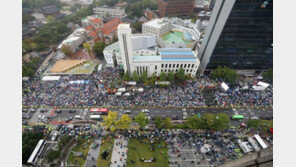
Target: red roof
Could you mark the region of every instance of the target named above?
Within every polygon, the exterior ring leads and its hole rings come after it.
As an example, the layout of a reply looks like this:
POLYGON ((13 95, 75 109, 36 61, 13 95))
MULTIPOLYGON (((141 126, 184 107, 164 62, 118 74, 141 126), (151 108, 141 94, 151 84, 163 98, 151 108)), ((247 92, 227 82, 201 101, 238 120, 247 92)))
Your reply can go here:
POLYGON ((147 11, 147 20, 149 21, 154 18, 154 13, 152 12, 147 11))
POLYGON ((100 40, 99 36, 98 38, 94 39, 94 42, 100 41, 100 40))
POLYGON ((95 27, 91 25, 86 27, 86 31, 89 31, 95 27))
POLYGON ((101 29, 103 28, 99 27, 94 30, 98 32, 101 31, 103 30, 101 29))
POLYGON ((105 34, 109 35, 110 33, 111 32, 117 29, 118 26, 121 22, 121 20, 117 18, 114 19, 110 21, 105 24, 104 23, 103 34, 105 34))
POLYGON ((93 31, 88 34, 88 35, 92 37, 95 37, 99 34, 95 31, 93 31))
POLYGON ((102 20, 97 18, 96 18, 92 20, 93 23, 97 23, 102 22, 102 20))

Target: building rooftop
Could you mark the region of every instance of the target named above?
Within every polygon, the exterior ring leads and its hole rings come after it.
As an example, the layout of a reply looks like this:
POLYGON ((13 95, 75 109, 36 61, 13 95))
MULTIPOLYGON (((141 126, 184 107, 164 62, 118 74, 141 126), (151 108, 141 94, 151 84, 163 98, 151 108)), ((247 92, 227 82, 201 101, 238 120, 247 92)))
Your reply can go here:
POLYGON ((193 51, 189 48, 163 48, 159 50, 161 51, 160 52, 161 58, 163 60, 169 61, 167 60, 178 61, 195 61, 196 59, 196 58, 193 51))
MULTIPOLYGON (((162 39, 167 43, 175 43, 190 44, 191 40, 190 42, 186 41, 185 41, 183 37, 184 33, 179 31, 172 31, 170 32, 169 32, 165 34, 162 37, 161 35, 161 39, 162 39)), ((192 39, 191 35, 189 34, 191 38, 192 39)), ((189 36, 187 35, 186 35, 187 37, 189 36)))
POLYGON ((143 25, 152 26, 150 27, 160 28, 169 23, 171 23, 166 19, 168 18, 162 18, 160 19, 154 19, 143 24, 143 25))
POLYGON ((159 55, 147 56, 134 55, 133 60, 134 61, 161 61, 161 57, 159 55))
POLYGON ((48 6, 43 8, 42 10, 43 14, 47 15, 51 15, 59 12, 60 11, 56 6, 52 5, 53 6, 48 6))
POLYGON ((121 22, 121 20, 117 18, 114 19, 104 24, 103 32, 104 34, 108 34, 109 36, 110 32, 111 32, 117 29, 118 26, 121 22))

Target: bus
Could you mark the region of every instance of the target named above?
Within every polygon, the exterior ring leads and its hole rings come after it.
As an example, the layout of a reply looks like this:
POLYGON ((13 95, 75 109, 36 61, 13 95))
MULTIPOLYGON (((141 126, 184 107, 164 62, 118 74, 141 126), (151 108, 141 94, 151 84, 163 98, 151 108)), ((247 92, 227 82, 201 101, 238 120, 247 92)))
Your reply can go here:
POLYGON ((239 120, 240 119, 244 119, 244 116, 242 115, 234 115, 233 114, 232 119, 238 119, 239 120))
POLYGON ((100 115, 90 115, 90 119, 97 120, 101 120, 102 118, 102 116, 100 115))
POLYGON ((255 134, 257 135, 254 135, 254 137, 259 144, 263 149, 267 148, 267 145, 266 144, 259 135, 255 134))
POLYGON ((108 109, 106 108, 92 108, 91 107, 90 112, 96 112, 103 115, 108 115, 108 109))

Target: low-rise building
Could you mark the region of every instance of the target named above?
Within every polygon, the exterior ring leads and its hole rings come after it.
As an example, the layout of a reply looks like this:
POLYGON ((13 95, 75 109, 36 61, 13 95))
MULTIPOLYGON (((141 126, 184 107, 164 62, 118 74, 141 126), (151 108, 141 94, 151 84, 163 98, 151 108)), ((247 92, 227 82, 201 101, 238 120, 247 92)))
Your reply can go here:
POLYGON ((63 45, 65 45, 69 46, 70 50, 74 53, 78 50, 80 45, 85 42, 86 38, 86 33, 84 28, 79 28, 75 30, 74 31, 71 35, 70 35, 60 44, 58 48, 61 49, 63 45))
POLYGON ((122 19, 126 17, 127 16, 125 12, 125 9, 124 8, 116 7, 111 7, 104 5, 106 6, 98 7, 93 8, 93 10, 94 14, 100 17, 101 18, 117 18, 122 19))
MULTIPOLYGON (((123 67, 125 72, 133 73, 135 70, 138 74, 142 74, 147 71, 148 76, 154 75, 159 76, 161 72, 167 73, 172 72, 177 73, 181 68, 185 70, 185 75, 195 76, 199 65, 199 60, 197 57, 197 52, 193 51, 189 48, 162 48, 160 49, 154 45, 156 45, 155 38, 153 43, 153 38, 147 36, 146 38, 144 34, 139 35, 139 36, 131 34, 131 30, 129 24, 120 24, 118 28, 118 34, 119 42, 108 47, 104 50, 109 53, 109 57, 113 57, 116 56, 117 64, 123 67), (137 46, 139 38, 142 40, 143 44, 139 46, 137 46), (137 48, 136 50, 133 48, 137 48)), ((104 57, 105 53, 104 51, 104 57)))
POLYGON ((43 15, 46 17, 53 16, 54 17, 60 14, 60 8, 59 10, 56 6, 52 5, 52 6, 43 7, 42 10, 43 15))

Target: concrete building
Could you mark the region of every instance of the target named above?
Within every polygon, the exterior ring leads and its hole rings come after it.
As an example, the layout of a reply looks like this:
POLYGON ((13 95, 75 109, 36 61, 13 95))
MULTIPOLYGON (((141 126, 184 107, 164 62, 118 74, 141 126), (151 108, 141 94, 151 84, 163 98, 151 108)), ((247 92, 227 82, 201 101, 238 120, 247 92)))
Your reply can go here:
POLYGON ((201 74, 205 71, 210 71, 220 66, 227 66, 234 69, 242 71, 259 71, 273 67, 273 46, 272 48, 273 40, 273 1, 264 1, 251 0, 247 1, 231 0, 222 0, 220 1, 216 1, 214 7, 205 36, 202 42, 198 56, 201 62, 199 70, 201 74))
POLYGON ((126 17, 127 16, 125 12, 125 9, 123 8, 117 7, 113 7, 104 6, 100 7, 97 7, 93 8, 93 10, 94 14, 100 17, 101 18, 117 18, 122 19, 126 17))
POLYGON ((86 33, 84 28, 79 28, 75 30, 74 31, 71 35, 70 35, 60 44, 58 48, 61 49, 63 45, 66 45, 70 47, 71 52, 75 53, 79 48, 79 47, 86 39, 86 33))
POLYGON ((160 17, 169 16, 181 16, 179 15, 185 16, 189 15, 193 12, 195 1, 193 0, 158 0, 158 9, 160 13, 160 17))
POLYGON ((133 73, 135 70, 138 74, 142 74, 146 71, 149 77, 153 74, 159 76, 162 71, 166 73, 173 72, 175 73, 182 68, 185 70, 185 75, 195 76, 199 65, 199 61, 197 57, 197 53, 193 51, 189 48, 165 48, 159 49, 154 46, 153 38, 147 36, 147 37, 142 38, 143 44, 138 46, 137 38, 141 39, 141 35, 137 36, 138 35, 132 36, 131 31, 129 24, 120 24, 118 27, 118 37, 119 39, 118 44, 113 44, 108 48, 103 51, 111 53, 111 57, 116 56, 117 61, 118 65, 122 65, 125 72, 133 73), (137 47, 137 50, 133 49, 137 47))
POLYGON ((60 8, 59 10, 56 6, 52 5, 52 6, 43 7, 42 10, 42 12, 45 18, 46 17, 53 16, 54 17, 60 14, 60 8))
POLYGON ((156 36, 156 40, 159 46, 163 48, 193 48, 198 40, 200 39, 201 35, 196 25, 189 20, 185 20, 178 18, 175 17, 171 18, 167 18, 155 19, 145 23, 142 26, 142 33, 145 34, 153 34, 156 36))

